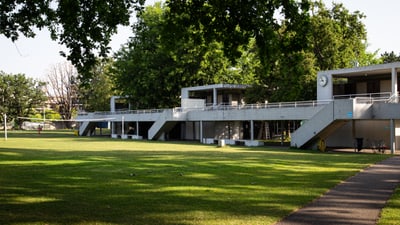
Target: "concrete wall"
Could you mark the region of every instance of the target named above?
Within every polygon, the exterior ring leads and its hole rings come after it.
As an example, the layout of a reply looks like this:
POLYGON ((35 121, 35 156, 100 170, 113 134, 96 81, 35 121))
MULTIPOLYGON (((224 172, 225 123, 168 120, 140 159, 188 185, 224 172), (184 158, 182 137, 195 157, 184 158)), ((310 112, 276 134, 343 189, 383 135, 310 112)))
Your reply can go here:
MULTIPOLYGON (((355 121, 350 121, 345 125, 337 130, 325 140, 328 147, 354 147, 355 138, 363 138, 364 148, 371 148, 372 143, 382 140, 388 147, 390 142, 390 120, 353 120, 355 121)), ((400 136, 400 121, 396 119, 396 139, 397 147, 399 150, 400 136)))
POLYGON ((228 121, 261 120, 305 120, 309 119, 325 106, 316 106, 314 107, 282 108, 269 108, 253 110, 251 109, 229 110, 223 110, 201 111, 196 111, 188 112, 187 116, 187 120, 192 121, 228 121))
POLYGON ((204 108, 205 106, 205 100, 203 99, 181 99, 181 108, 187 108, 191 109, 200 108, 204 108))
POLYGON ((317 74, 317 100, 328 100, 332 99, 333 95, 333 90, 332 75, 328 72, 330 71, 322 71, 317 74), (328 82, 326 86, 323 86, 319 85, 318 80, 324 75, 328 77, 328 82))
POLYGON ((372 107, 372 112, 371 110, 372 116, 372 118, 377 119, 400 119, 400 104, 394 104, 378 103, 374 103, 372 107))

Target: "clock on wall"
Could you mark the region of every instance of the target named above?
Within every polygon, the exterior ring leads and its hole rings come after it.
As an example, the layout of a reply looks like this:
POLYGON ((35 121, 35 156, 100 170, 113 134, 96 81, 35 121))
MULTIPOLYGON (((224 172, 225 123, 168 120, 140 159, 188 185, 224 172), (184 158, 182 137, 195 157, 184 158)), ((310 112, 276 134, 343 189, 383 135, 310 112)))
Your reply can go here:
POLYGON ((328 83, 328 77, 325 75, 321 75, 318 81, 319 85, 323 87, 327 85, 328 83))

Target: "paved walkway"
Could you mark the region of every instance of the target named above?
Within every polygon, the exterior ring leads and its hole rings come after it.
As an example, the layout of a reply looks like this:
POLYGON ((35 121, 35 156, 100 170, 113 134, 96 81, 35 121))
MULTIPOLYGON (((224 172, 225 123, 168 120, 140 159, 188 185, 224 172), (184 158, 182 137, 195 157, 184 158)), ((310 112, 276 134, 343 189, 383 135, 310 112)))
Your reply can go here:
POLYGON ((395 189, 400 183, 400 156, 395 156, 367 168, 361 172, 336 186, 324 195, 303 208, 291 214, 275 225, 345 225, 349 224, 356 225, 375 225, 383 208, 395 189))

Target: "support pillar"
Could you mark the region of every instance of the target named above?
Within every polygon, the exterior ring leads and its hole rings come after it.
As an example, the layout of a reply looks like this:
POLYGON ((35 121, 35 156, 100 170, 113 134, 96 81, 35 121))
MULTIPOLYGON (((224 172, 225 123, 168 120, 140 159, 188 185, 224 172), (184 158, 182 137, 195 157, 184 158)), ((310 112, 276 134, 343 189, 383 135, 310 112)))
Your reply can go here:
POLYGON ((139 121, 136 121, 136 134, 139 138, 139 121))
POLYGON ((217 98, 217 90, 215 87, 213 90, 213 106, 216 106, 217 104, 218 99, 217 98))
POLYGON ((200 134, 199 132, 200 139, 200 143, 203 143, 203 121, 200 121, 199 128, 200 132, 199 130, 200 134))
POLYGON ((253 140, 254 140, 254 122, 252 119, 250 122, 250 139, 253 140))
POLYGON ((122 116, 121 125, 122 133, 122 137, 125 133, 124 130, 125 132, 124 128, 124 124, 125 120, 124 122, 124 116, 122 116))
POLYGON ((395 154, 396 148, 396 144, 395 127, 395 121, 396 120, 392 119, 390 121, 390 146, 391 154, 395 154))
POLYGON ((396 98, 394 100, 397 104, 398 100, 398 91, 397 91, 398 89, 397 84, 398 86, 397 79, 397 69, 394 67, 393 66, 391 73, 391 90, 392 88, 391 93, 392 97, 396 98))

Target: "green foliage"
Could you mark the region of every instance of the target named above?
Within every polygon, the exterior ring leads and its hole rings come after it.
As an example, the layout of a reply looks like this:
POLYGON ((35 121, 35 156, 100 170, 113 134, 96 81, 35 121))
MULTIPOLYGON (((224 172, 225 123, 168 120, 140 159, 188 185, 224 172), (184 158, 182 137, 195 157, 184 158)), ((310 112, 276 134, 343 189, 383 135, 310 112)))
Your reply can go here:
POLYGON ((20 119, 17 117, 26 117, 30 115, 36 107, 42 107, 43 102, 46 100, 44 92, 42 89, 44 85, 44 83, 26 77, 22 74, 18 74, 14 75, 5 73, 0 71, 0 113, 5 114, 6 112, 8 120, 15 120, 19 125, 20 119))
POLYGON ((400 61, 400 54, 398 55, 396 55, 393 51, 391 52, 386 52, 382 54, 381 55, 381 59, 383 63, 389 63, 396 62, 400 61))
MULTIPOLYGON (((28 116, 31 118, 43 119, 52 120, 60 120, 62 119, 60 114, 57 112, 51 109, 45 109, 45 112, 43 113, 42 109, 35 109, 34 111, 33 109, 32 115, 28 116)), ((41 119, 40 121, 42 121, 41 119)))
POLYGON ((365 16, 358 11, 351 13, 341 4, 334 4, 332 9, 327 9, 322 2, 296 1, 238 1, 179 1, 169 0, 164 7, 159 4, 144 10, 134 27, 135 36, 117 54, 115 78, 116 88, 126 95, 132 96, 132 100, 137 108, 169 107, 179 105, 179 91, 181 87, 220 83, 238 83, 255 85, 253 90, 248 90, 247 103, 263 102, 311 100, 316 98, 316 71, 363 65, 379 62, 375 58, 376 53, 366 53, 366 34, 365 27, 361 20, 365 16), (268 89, 261 92, 261 87, 268 89))
POLYGON ((340 3, 333 3, 332 9, 327 9, 323 3, 320 1, 313 4, 311 21, 310 40, 312 44, 312 49, 316 59, 316 65, 319 70, 326 70, 351 67, 362 62, 366 51, 367 43, 367 35, 365 26, 360 20, 366 17, 361 12, 357 11, 351 13, 340 3))
MULTIPOLYGON (((287 20, 283 20, 282 25, 274 31, 279 36, 279 40, 276 43, 278 55, 274 59, 272 66, 263 67, 267 70, 260 79, 263 85, 270 90, 259 93, 267 95, 265 96, 258 96, 258 98, 273 102, 280 101, 294 101, 316 99, 316 77, 317 71, 368 65, 379 62, 375 59, 376 53, 371 54, 366 51, 367 46, 365 25, 361 21, 365 16, 358 11, 351 13, 341 4, 334 3, 332 9, 327 9, 321 1, 311 2, 311 16, 309 22, 309 29, 299 30, 296 32, 287 29, 288 24, 287 20), (301 50, 292 47, 294 41, 293 36, 299 36, 295 40, 301 40, 309 44, 301 50)), ((257 86, 255 90, 260 89, 257 86)))
POLYGON ((14 41, 18 39, 21 34, 27 37, 35 37, 34 27, 41 29, 46 28, 50 30, 52 39, 57 40, 60 44, 64 45, 69 49, 68 53, 61 52, 61 54, 67 57, 80 72, 81 75, 90 76, 90 72, 96 61, 96 55, 103 57, 110 51, 108 45, 112 35, 116 33, 118 25, 128 25, 132 10, 140 10, 145 0, 116 0, 112 1, 94 0, 31 0, 27 1, 13 0, 2 0, 0 3, 0 33, 14 41))
POLYGON ((308 11, 309 5, 308 1, 296 1, 292 0, 284 1, 261 0, 255 1, 238 1, 234 0, 216 1, 188 1, 170 0, 166 3, 171 10, 171 14, 181 16, 182 18, 181 24, 196 30, 203 30, 205 41, 210 42, 215 40, 224 44, 224 50, 226 55, 233 61, 241 56, 240 47, 248 44, 251 37, 255 38, 258 48, 261 61, 266 66, 271 63, 279 52, 275 51, 279 49, 279 35, 275 32, 282 26, 281 19, 286 21, 286 27, 285 32, 299 34, 293 35, 290 41, 286 43, 286 46, 295 50, 301 50, 306 43, 302 40, 302 36, 303 32, 298 32, 304 29, 307 30, 308 24, 308 11))
MULTIPOLYGON (((161 46, 160 38, 163 20, 161 6, 159 2, 156 7, 149 7, 142 14, 133 28, 135 36, 130 38, 130 40, 116 55, 114 78, 116 89, 121 91, 123 95, 130 95, 133 103, 133 107, 140 108, 161 108, 177 104, 177 94, 176 90, 181 90, 175 86, 178 83, 173 79, 179 79, 179 71, 173 72, 174 60, 161 46)), ((185 69, 191 69, 189 64, 185 69)))
POLYGON ((114 85, 111 79, 112 75, 112 67, 114 62, 110 59, 106 60, 98 60, 91 73, 93 77, 85 79, 83 83, 78 87, 79 102, 86 111, 106 111, 110 110, 110 100, 113 95, 118 94, 114 89, 114 85))
MULTIPOLYGON (((163 7, 159 3, 152 7, 148 7, 140 16, 134 27, 135 36, 116 54, 114 77, 117 90, 121 90, 122 94, 131 96, 131 100, 134 108, 156 108, 173 107, 179 105, 180 88, 191 86, 219 83, 250 83, 254 81, 254 73, 248 73, 241 68, 254 68, 256 62, 254 54, 249 53, 241 58, 238 64, 234 64, 225 56, 222 44, 216 41, 206 43, 201 30, 195 30, 191 27, 187 28, 180 25, 181 18, 176 18, 174 14, 169 14, 168 9, 163 7)), ((251 51, 244 48, 243 52, 251 51)))

